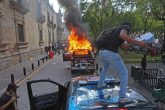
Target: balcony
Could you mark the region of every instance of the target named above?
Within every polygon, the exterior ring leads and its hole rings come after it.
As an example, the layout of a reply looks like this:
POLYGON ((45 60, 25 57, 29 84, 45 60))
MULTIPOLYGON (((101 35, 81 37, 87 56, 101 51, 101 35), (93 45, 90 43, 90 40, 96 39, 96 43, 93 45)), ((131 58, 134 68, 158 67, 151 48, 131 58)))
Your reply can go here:
POLYGON ((44 46, 44 41, 39 41, 39 46, 44 46))
POLYGON ((9 2, 10 2, 10 5, 14 9, 23 13, 23 14, 26 14, 27 12, 29 12, 28 2, 26 2, 26 0, 24 2, 22 1, 21 0, 19 1, 19 0, 10 0, 9 2), (21 1, 21 2, 20 1, 21 1), (25 2, 26 2, 26 3, 25 2))
POLYGON ((54 21, 48 20, 47 23, 48 27, 50 27, 54 29, 56 28, 56 24, 54 23, 52 22, 54 21))
POLYGON ((52 28, 55 29, 56 28, 56 24, 54 23, 53 22, 52 28))
POLYGON ((48 20, 47 23, 48 27, 52 27, 53 25, 53 21, 52 20, 48 20))
POLYGON ((7 45, 9 44, 1 42, 0 45, 0 53, 6 52, 8 50, 7 45))
POLYGON ((62 27, 57 27, 57 30, 61 32, 65 31, 64 30, 64 28, 62 27))
POLYGON ((20 49, 26 49, 28 46, 28 42, 18 42, 17 44, 17 48, 20 49))
POLYGON ((42 14, 38 17, 38 22, 43 24, 46 20, 45 16, 42 14))

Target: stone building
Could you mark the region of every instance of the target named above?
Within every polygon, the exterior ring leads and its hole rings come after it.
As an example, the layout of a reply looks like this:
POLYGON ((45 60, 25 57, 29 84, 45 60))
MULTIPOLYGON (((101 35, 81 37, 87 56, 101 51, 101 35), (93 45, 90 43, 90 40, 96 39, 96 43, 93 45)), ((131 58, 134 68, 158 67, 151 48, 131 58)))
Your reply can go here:
POLYGON ((63 30, 64 30, 62 21, 61 17, 62 19, 62 13, 60 9, 59 12, 57 14, 57 38, 59 43, 63 42, 63 30))
POLYGON ((3 65, 0 65, 0 70, 2 70, 6 68, 21 62, 27 60, 32 57, 34 57, 44 52, 44 47, 50 45, 54 42, 57 42, 57 18, 56 14, 57 14, 49 3, 49 0, 0 0, 0 63, 3 65))
POLYGON ((63 40, 64 42, 68 42, 68 37, 70 34, 70 32, 67 27, 66 28, 64 21, 63 23, 63 27, 64 29, 62 35, 63 33, 62 37, 63 35, 63 40))

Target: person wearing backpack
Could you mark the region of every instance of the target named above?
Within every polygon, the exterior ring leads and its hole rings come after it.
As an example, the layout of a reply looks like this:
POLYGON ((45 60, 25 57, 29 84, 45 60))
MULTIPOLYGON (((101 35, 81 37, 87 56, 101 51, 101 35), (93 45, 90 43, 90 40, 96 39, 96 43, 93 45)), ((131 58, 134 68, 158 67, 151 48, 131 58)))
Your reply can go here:
MULTIPOLYGON (((141 47, 145 47, 147 46, 144 41, 138 41, 128 36, 129 32, 130 32, 130 28, 131 26, 129 22, 123 22, 120 27, 115 28, 110 31, 108 31, 102 32, 100 36, 104 36, 102 37, 108 36, 105 41, 105 38, 104 41, 104 45, 100 46, 98 46, 99 52, 99 57, 103 65, 102 71, 101 71, 99 80, 97 86, 97 88, 101 88, 105 86, 104 79, 105 81, 105 77, 108 71, 110 66, 115 68, 116 69, 118 74, 119 74, 120 82, 119 98, 118 102, 123 104, 128 102, 130 101, 126 96, 127 87, 128 83, 128 71, 121 57, 118 52, 118 47, 125 48, 125 49, 128 48, 132 47, 132 43, 133 44, 137 45, 141 47), (126 40, 127 42, 127 43, 125 42, 126 40)), ((96 39, 96 44, 97 44, 97 40, 96 39)), ((98 44, 102 44, 100 43, 98 43, 98 44)), ((103 42, 103 39, 102 40, 103 42)))

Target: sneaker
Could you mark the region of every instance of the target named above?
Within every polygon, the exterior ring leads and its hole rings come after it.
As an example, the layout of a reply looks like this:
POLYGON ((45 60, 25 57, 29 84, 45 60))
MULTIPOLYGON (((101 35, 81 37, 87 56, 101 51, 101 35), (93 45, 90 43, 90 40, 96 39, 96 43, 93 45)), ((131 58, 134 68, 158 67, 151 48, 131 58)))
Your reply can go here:
POLYGON ((107 85, 105 84, 104 84, 100 85, 102 84, 97 84, 97 88, 99 89, 105 87, 107 85))
POLYGON ((126 98, 122 98, 121 100, 120 98, 118 102, 123 104, 132 102, 133 100, 126 98))
POLYGON ((106 100, 110 99, 111 95, 109 94, 105 94, 104 97, 106 100))

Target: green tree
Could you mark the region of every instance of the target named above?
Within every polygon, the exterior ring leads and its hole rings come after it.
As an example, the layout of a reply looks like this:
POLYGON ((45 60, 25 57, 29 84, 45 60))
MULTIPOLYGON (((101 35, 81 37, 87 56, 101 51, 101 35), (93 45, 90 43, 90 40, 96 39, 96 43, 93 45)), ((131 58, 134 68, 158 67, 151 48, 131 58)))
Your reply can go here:
POLYGON ((84 13, 83 14, 83 20, 84 22, 88 22, 88 23, 90 27, 91 36, 93 36, 95 40, 96 38, 101 31, 108 27, 111 27, 115 25, 113 24, 116 24, 116 17, 115 17, 117 13, 115 12, 113 7, 112 6, 112 1, 110 0, 91 0, 93 1, 89 4, 85 3, 81 3, 80 6, 84 13), (115 22, 113 22, 114 20, 115 22), (87 7, 89 8, 86 8, 87 7))
POLYGON ((154 21, 153 16, 151 12, 151 8, 149 4, 148 0, 136 0, 136 13, 141 20, 139 20, 143 23, 141 24, 143 31, 143 33, 145 33, 149 30, 151 29, 153 22, 154 21))
MULTIPOLYGON (((162 29, 164 32, 165 33, 165 0, 150 0, 150 2, 151 10, 155 17, 159 20, 163 22, 164 28, 162 29)), ((165 34, 164 35, 164 40, 165 38, 165 34)))
POLYGON ((83 0, 80 2, 80 6, 83 13, 83 22, 88 22, 88 23, 90 27, 90 35, 95 39, 101 31, 108 27, 117 26, 122 22, 125 21, 129 21, 132 25, 132 31, 135 32, 141 32, 154 31, 155 33, 159 33, 161 28, 161 30, 164 30, 165 25, 164 21, 165 11, 164 7, 165 7, 164 3, 165 1, 159 0, 91 0, 93 1, 89 3, 87 0, 83 0), (158 13, 159 11, 159 15, 158 13))

